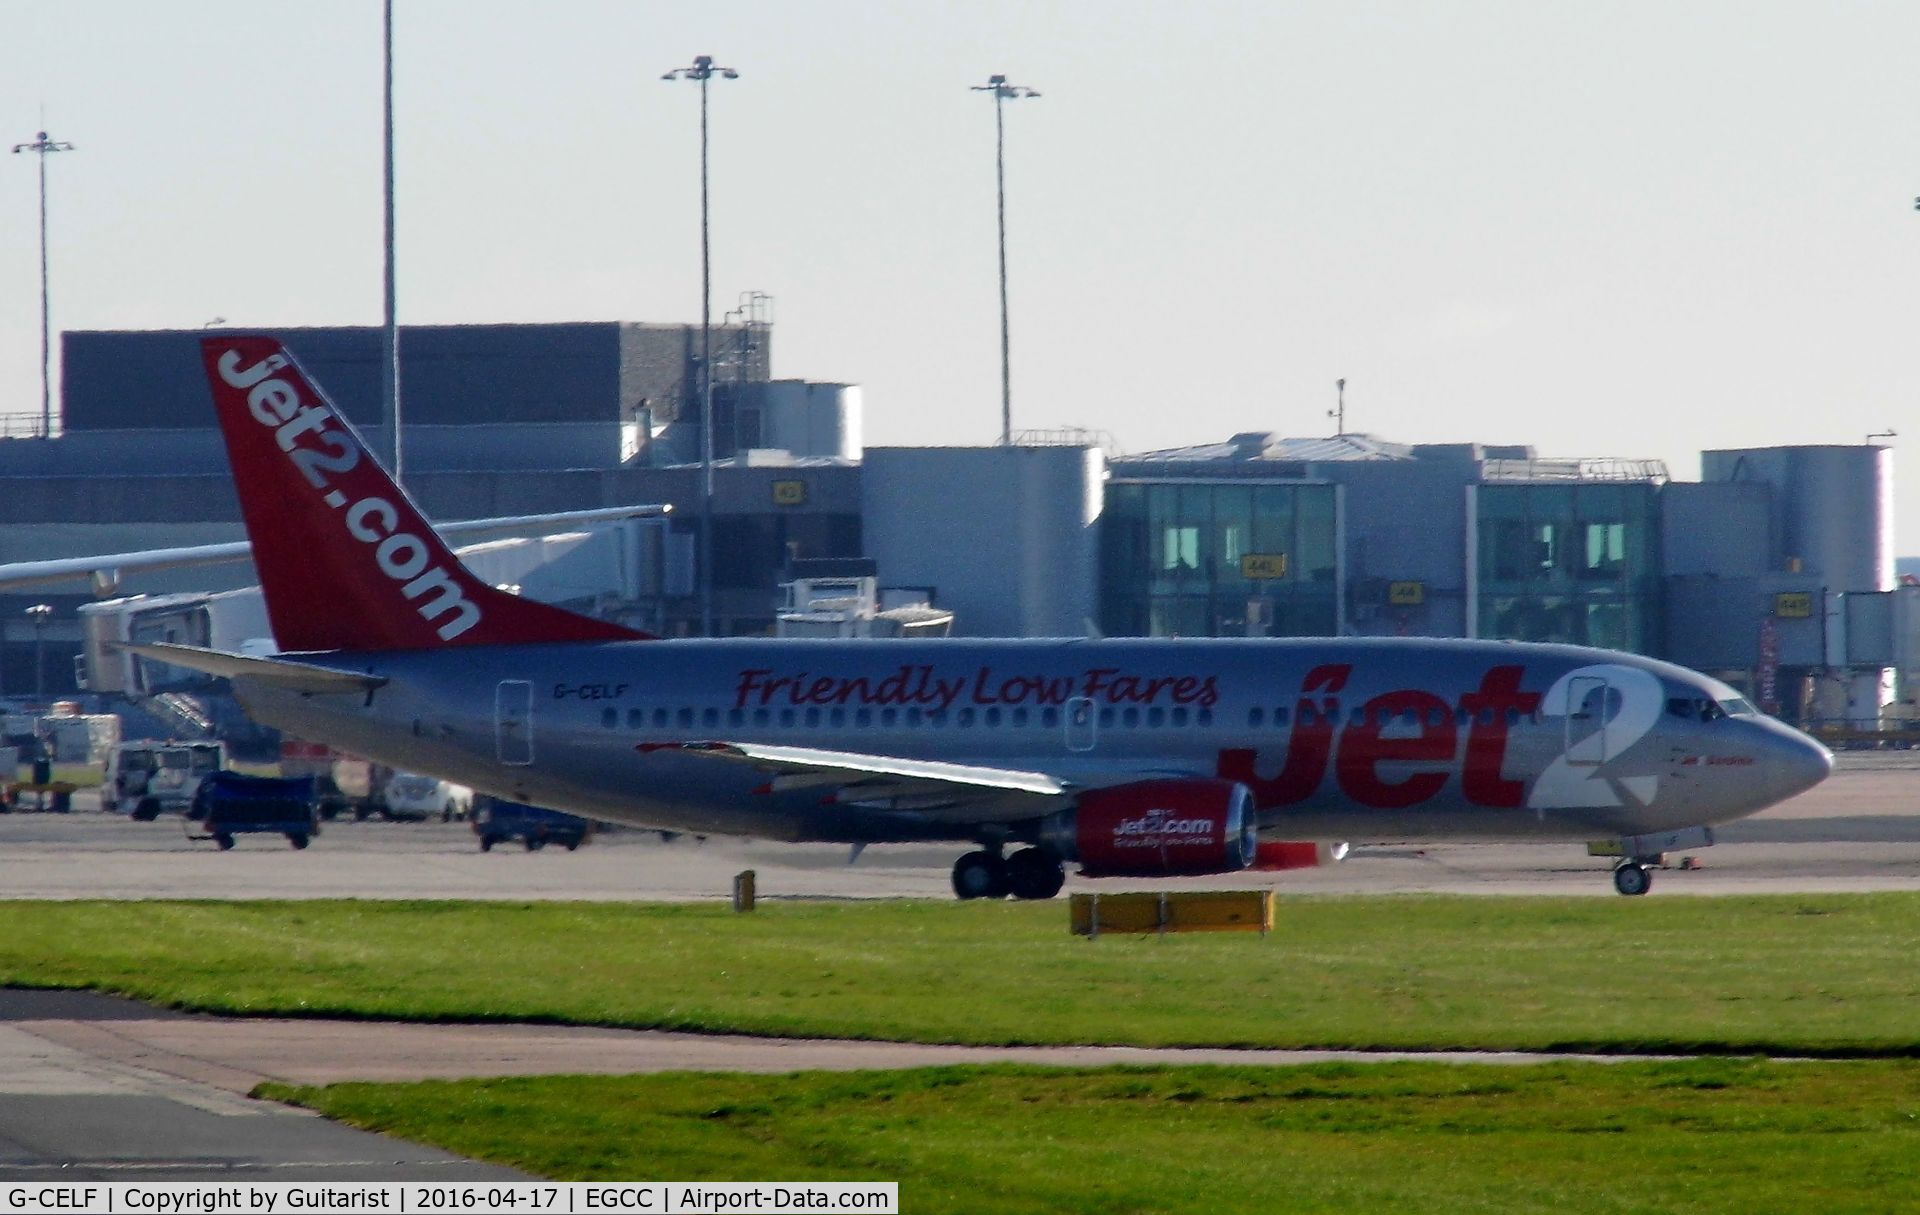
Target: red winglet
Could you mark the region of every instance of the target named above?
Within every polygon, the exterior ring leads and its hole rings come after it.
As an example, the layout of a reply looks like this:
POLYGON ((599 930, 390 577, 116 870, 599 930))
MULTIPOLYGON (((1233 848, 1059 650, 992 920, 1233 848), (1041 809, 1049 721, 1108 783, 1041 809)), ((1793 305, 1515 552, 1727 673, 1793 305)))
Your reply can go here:
POLYGON ((203 356, 275 638, 283 650, 391 650, 473 645, 649 639, 646 634, 510 594, 485 584, 462 565, 412 502, 370 455, 359 435, 274 337, 219 336, 202 339, 203 356))

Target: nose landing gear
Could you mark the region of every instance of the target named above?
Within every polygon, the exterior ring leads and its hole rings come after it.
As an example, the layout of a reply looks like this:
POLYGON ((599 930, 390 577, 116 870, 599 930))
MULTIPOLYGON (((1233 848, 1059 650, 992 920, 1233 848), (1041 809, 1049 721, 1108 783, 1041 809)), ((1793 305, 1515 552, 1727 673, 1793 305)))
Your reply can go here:
POLYGON ((1064 866, 1058 856, 1045 848, 1027 847, 1003 858, 998 848, 977 850, 964 855, 954 864, 952 883, 956 896, 961 899, 1013 897, 1024 900, 1043 900, 1056 896, 1063 887, 1065 878, 1064 866))

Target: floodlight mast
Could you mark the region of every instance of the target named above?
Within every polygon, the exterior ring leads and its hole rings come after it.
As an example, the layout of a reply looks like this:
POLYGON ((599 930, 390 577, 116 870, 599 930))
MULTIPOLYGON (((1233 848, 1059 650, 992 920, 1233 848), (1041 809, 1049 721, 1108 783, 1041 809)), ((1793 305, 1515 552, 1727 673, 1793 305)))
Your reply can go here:
POLYGON ((739 74, 735 69, 716 65, 711 56, 699 55, 689 67, 671 69, 660 78, 665 81, 690 80, 700 85, 700 181, 701 213, 700 232, 702 291, 701 318, 701 348, 697 394, 701 402, 701 490, 699 583, 703 636, 714 636, 713 575, 714 434, 712 404, 710 299, 711 295, 708 148, 709 144, 708 82, 711 78, 736 79, 739 74))
POLYGON ((1009 84, 1005 75, 996 74, 984 85, 969 86, 973 91, 990 92, 994 98, 996 122, 996 162, 999 284, 1001 327, 1002 446, 1011 445, 1012 437, 1010 394, 1010 353, 1007 276, 1005 164, 1004 159, 1004 101, 1041 97, 1039 92, 1025 86, 1009 84))
POLYGON ((46 131, 39 131, 32 142, 13 145, 11 151, 16 154, 27 152, 36 153, 38 164, 40 304, 42 347, 42 403, 40 437, 51 438, 50 349, 50 323, 46 159, 51 154, 75 150, 73 143, 52 140, 46 131))

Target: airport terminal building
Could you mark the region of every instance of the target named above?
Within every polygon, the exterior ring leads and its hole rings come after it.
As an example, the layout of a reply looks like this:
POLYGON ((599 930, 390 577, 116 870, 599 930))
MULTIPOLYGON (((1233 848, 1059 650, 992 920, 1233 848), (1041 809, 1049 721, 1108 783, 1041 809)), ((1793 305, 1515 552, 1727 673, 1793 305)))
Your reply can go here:
MULTIPOLYGON (((1723 676, 1794 717, 1870 716, 1891 694, 1890 672, 1912 665, 1911 612, 1894 584, 1890 449, 1864 445, 1703 452, 1702 481, 1674 481, 1658 460, 1542 457, 1530 447, 1470 443, 1407 445, 1361 434, 1299 439, 1260 431, 1170 450, 1122 455, 1076 433, 987 448, 864 448, 857 387, 772 378, 771 326, 748 320, 715 330, 715 614, 721 633, 769 632, 795 559, 870 558, 884 587, 910 588, 956 614, 955 633, 972 635, 1255 636, 1420 635, 1566 642, 1644 652, 1723 676)), ((562 598, 669 635, 697 630, 698 327, 610 323, 403 328, 401 344, 407 486, 433 518, 453 519, 656 502, 675 506, 671 523, 640 529, 613 584, 562 598)), ((0 562, 240 539, 239 515, 206 399, 196 330, 64 334, 63 432, 56 438, 0 440, 0 562)), ((380 430, 378 329, 288 330, 288 345, 372 442, 380 430)), ((57 607, 44 644, 71 654, 78 635, 62 625, 85 594, 0 597, 3 689, 16 693, 33 679, 24 607, 44 599, 57 607)), ((246 571, 177 573, 123 589, 214 589, 251 580, 246 571)))

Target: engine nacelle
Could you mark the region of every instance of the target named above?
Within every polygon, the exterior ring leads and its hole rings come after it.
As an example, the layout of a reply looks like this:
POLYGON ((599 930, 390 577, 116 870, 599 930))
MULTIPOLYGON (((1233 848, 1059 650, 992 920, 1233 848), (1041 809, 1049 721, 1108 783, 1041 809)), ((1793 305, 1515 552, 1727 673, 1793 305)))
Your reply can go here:
POLYGON ((1075 808, 1049 816, 1042 824, 1039 842, 1069 861, 1078 861, 1089 875, 1190 875, 1236 872, 1251 866, 1257 850, 1257 815, 1250 790, 1244 785, 1223 780, 1173 779, 1148 781, 1092 791, 1080 797, 1075 808))

